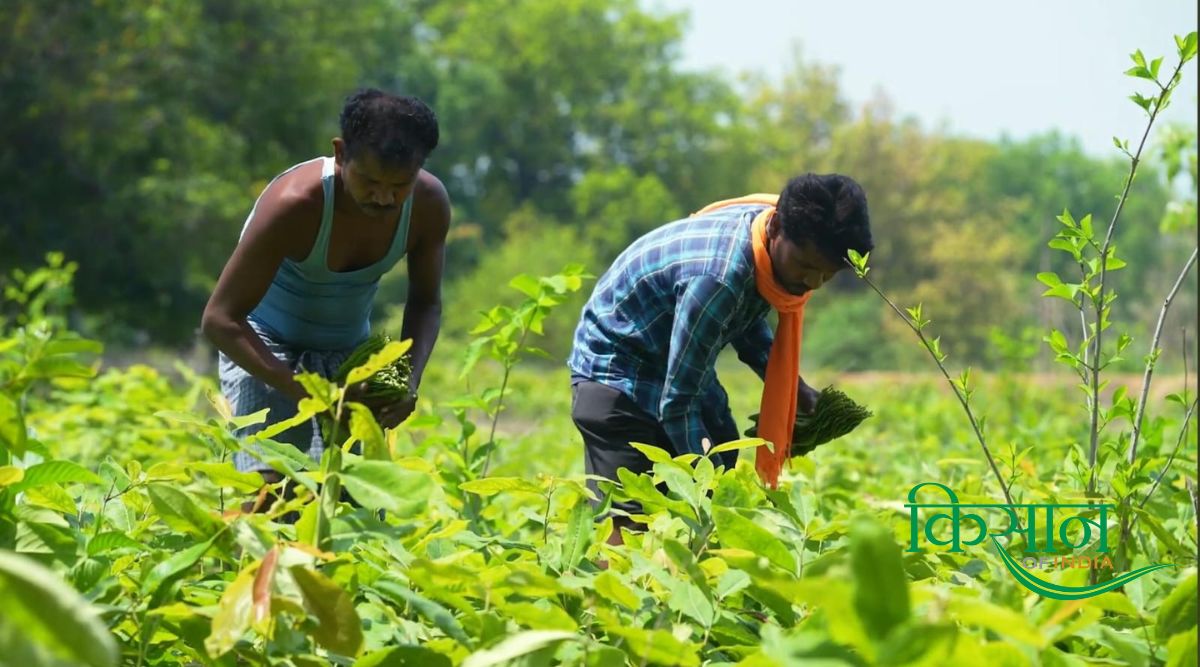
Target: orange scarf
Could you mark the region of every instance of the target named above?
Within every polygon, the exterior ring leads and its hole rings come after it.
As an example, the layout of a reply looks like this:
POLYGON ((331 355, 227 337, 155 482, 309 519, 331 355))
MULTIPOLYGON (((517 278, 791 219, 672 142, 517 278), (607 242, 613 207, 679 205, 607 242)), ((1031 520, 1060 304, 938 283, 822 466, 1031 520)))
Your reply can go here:
POLYGON ((801 296, 792 295, 780 286, 774 278, 771 260, 766 248, 766 225, 774 213, 778 195, 754 194, 738 198, 719 201, 702 208, 696 215, 733 205, 764 204, 770 206, 753 219, 751 230, 757 292, 778 312, 779 318, 767 364, 758 425, 758 436, 774 444, 774 453, 765 445, 757 448, 756 469, 761 479, 773 489, 777 488, 778 478, 785 463, 789 460, 797 403, 804 306, 812 295, 812 290, 801 296))

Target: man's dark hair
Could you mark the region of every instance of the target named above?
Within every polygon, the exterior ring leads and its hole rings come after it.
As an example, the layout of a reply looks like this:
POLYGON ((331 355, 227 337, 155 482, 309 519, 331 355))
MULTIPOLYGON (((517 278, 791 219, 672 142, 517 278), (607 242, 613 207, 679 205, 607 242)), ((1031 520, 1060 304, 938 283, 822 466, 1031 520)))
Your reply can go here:
POLYGON ((438 144, 439 132, 436 116, 428 106, 415 97, 392 95, 373 88, 365 88, 351 94, 346 100, 340 116, 341 137, 345 143, 348 158, 353 159, 367 150, 375 154, 382 163, 394 166, 421 165, 438 144))
POLYGON ((807 173, 790 179, 779 198, 777 210, 785 237, 794 243, 810 241, 832 262, 845 263, 848 248, 864 254, 873 249, 866 196, 860 185, 851 178, 838 174, 819 174, 807 173))

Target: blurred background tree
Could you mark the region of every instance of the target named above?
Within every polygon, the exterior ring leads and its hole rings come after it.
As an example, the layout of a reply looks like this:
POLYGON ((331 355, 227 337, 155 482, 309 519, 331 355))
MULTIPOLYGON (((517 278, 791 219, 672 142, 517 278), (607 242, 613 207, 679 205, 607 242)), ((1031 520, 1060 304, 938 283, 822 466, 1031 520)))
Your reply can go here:
MULTIPOLYGON (((1040 270, 1069 271, 1046 246, 1063 207, 1107 221, 1122 181, 1122 160, 1089 157, 1072 138, 1057 133, 993 142, 959 137, 896 114, 884 93, 858 106, 844 96, 836 68, 807 60, 799 49, 779 80, 686 69, 680 62, 686 15, 647 9, 636 0, 482 0, 442 4, 427 0, 369 0, 343 5, 307 0, 168 2, 145 0, 50 3, 7 0, 0 13, 0 267, 34 267, 53 249, 78 264, 76 320, 86 332, 109 341, 110 349, 156 347, 182 350, 196 345, 199 313, 255 198, 274 175, 298 161, 329 153, 343 97, 362 84, 418 95, 437 111, 444 138, 427 166, 445 182, 455 207, 447 270, 445 339, 450 346, 504 293, 502 286, 517 272, 552 272, 568 261, 581 261, 597 276, 638 235, 723 197, 779 189, 800 171, 843 172, 859 180, 868 193, 877 248, 871 262, 886 287, 903 302, 923 301, 950 354, 967 364, 1029 363, 1029 357, 1004 351, 1033 327, 1069 326, 1032 276, 1040 270)), ((1195 233, 1195 128, 1175 127, 1140 173, 1119 242, 1130 268, 1116 274, 1119 313, 1147 331, 1195 233)), ((846 370, 909 367, 914 357, 881 303, 844 275, 817 296, 806 326, 806 360, 846 370)), ((384 279, 376 321, 397 329, 407 280, 399 269, 384 279)), ((565 357, 583 293, 547 331, 546 348, 557 363, 565 357)), ((1197 301, 1192 289, 1176 303, 1172 321, 1194 322, 1197 301)))

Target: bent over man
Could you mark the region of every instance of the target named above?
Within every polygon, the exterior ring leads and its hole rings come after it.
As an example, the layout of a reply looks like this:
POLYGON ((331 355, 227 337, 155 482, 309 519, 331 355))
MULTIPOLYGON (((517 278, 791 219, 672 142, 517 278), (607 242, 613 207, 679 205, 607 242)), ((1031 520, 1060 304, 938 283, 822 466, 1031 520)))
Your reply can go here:
MULTIPOLYGON (((789 181, 780 195, 755 195, 713 203, 693 216, 661 226, 632 243, 599 280, 581 315, 568 364, 572 374, 572 417, 584 440, 586 472, 617 481, 620 467, 637 473, 650 471, 652 465, 630 442, 658 445, 676 454, 706 454, 711 445, 739 439, 726 394, 716 377, 715 366, 719 351, 731 343, 740 358, 764 380, 759 435, 777 445, 775 454, 759 449, 755 468, 772 487, 786 458, 797 408, 810 414, 819 395, 798 376, 803 309, 813 293, 845 266, 849 248, 865 254, 873 248, 865 193, 855 181, 843 175, 804 174, 789 181), (772 309, 779 313, 779 324, 773 333, 765 318, 772 309)), ((613 543, 622 541, 620 527, 635 527, 627 517, 614 516, 613 543)), ((641 510, 635 502, 616 502, 613 507, 630 514, 641 510)), ((737 451, 722 453, 719 463, 734 466, 737 451)))
MULTIPOLYGON (((202 332, 219 350, 220 385, 236 416, 270 408, 269 420, 275 423, 296 415, 298 401, 308 395, 293 375, 312 371, 329 379, 354 348, 368 337, 372 304, 381 276, 406 257, 409 287, 400 337, 413 340, 410 390, 403 401, 383 403, 365 401, 385 428, 394 427, 413 411, 421 378, 439 333, 444 249, 450 218, 450 202, 441 181, 422 167, 439 141, 436 115, 420 100, 366 88, 348 97, 340 116, 340 136, 332 140, 334 156, 314 158, 291 167, 274 178, 259 197, 244 224, 240 240, 224 268, 203 313, 202 332)), ((319 429, 312 419, 275 437, 319 459, 324 447, 319 429)), ((234 462, 240 471, 267 471, 271 468, 247 452, 237 452, 234 462)), ((237 435, 246 436, 264 428, 260 425, 243 428, 237 435)), ((269 482, 279 478, 266 473, 269 482)))

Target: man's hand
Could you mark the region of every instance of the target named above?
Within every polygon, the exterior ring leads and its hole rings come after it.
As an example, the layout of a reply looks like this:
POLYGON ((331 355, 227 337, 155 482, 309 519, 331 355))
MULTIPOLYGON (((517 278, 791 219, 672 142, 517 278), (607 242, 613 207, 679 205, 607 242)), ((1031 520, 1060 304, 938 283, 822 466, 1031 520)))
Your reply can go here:
POLYGON ((797 400, 797 411, 801 414, 811 415, 815 410, 819 396, 819 392, 806 384, 801 378, 799 384, 797 400))
POLYGON ((396 427, 411 415, 415 409, 416 403, 416 396, 415 392, 409 392, 404 399, 381 406, 378 410, 374 410, 377 420, 383 429, 391 429, 396 427))
POLYGON ((362 395, 366 390, 366 383, 364 382, 348 387, 345 400, 361 403, 371 410, 376 420, 383 429, 393 429, 406 419, 415 410, 416 400, 416 392, 410 390, 404 399, 396 401, 383 400, 376 398, 366 398, 362 395))

